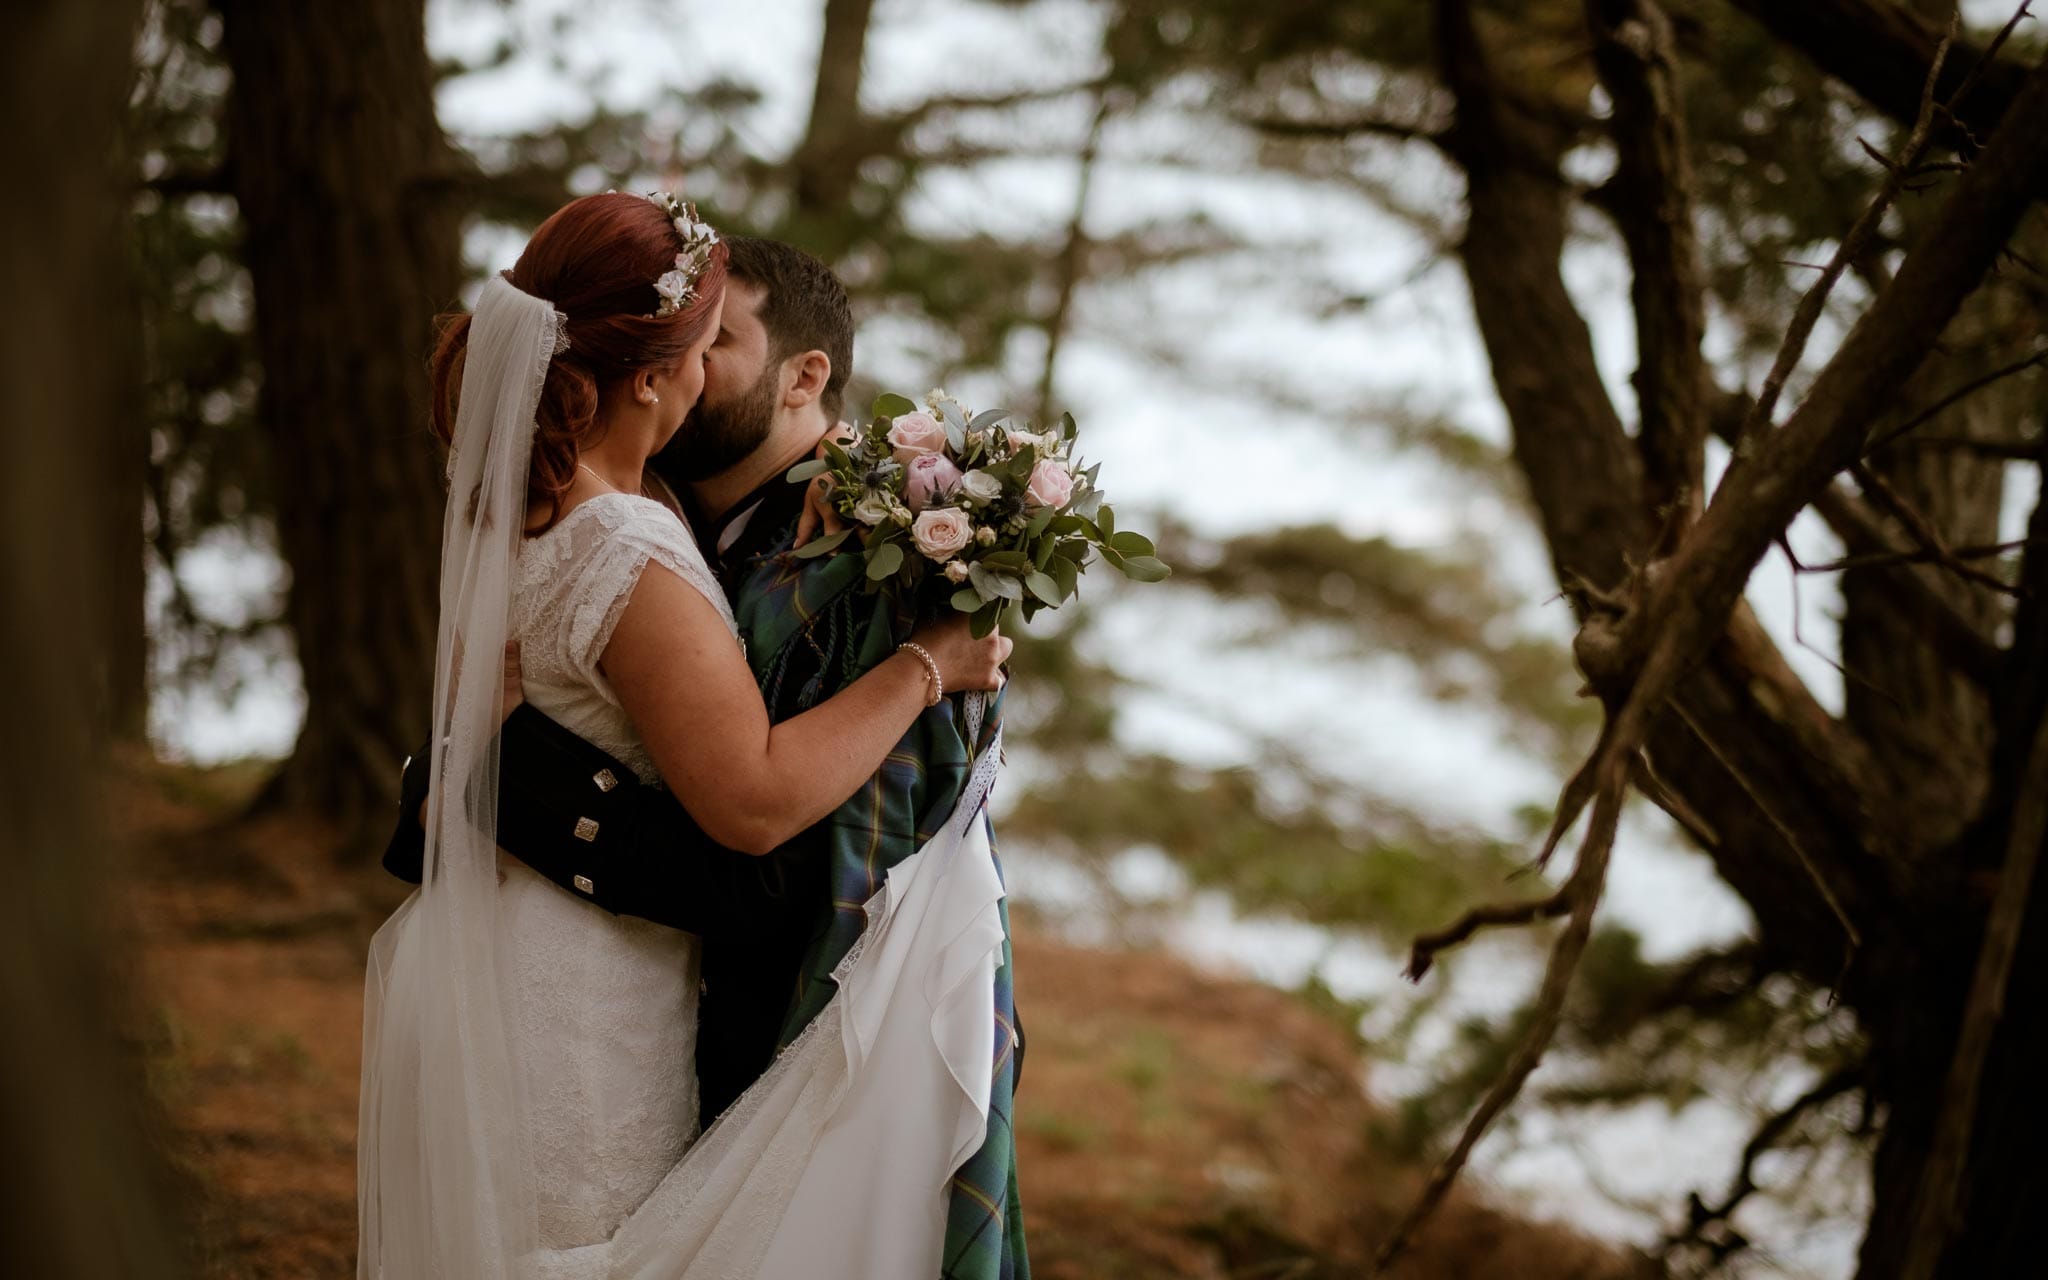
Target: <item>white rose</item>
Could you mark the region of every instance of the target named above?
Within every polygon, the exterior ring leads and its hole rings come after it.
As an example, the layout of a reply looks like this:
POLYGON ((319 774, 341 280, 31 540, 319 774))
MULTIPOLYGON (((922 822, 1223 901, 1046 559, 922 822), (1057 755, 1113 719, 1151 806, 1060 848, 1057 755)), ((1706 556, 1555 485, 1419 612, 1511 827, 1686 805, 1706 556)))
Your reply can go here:
POLYGON ((974 501, 984 503, 994 500, 1001 495, 1003 487, 1001 480, 986 470, 978 469, 966 473, 959 482, 959 490, 963 496, 974 501))
POLYGON ((974 531, 974 540, 983 546, 991 545, 998 539, 994 529, 986 526, 982 526, 974 531))
POLYGON ((852 517, 867 526, 876 526, 891 518, 893 514, 891 498, 888 494, 878 491, 870 491, 858 500, 852 510, 852 517))
POLYGON ((912 538, 918 550, 930 559, 942 563, 948 561, 968 544, 973 535, 971 523, 964 512, 956 508, 934 508, 919 514, 912 525, 912 538))
POLYGON ((964 562, 956 559, 946 563, 943 570, 945 578, 956 584, 964 582, 970 577, 968 565, 964 562))

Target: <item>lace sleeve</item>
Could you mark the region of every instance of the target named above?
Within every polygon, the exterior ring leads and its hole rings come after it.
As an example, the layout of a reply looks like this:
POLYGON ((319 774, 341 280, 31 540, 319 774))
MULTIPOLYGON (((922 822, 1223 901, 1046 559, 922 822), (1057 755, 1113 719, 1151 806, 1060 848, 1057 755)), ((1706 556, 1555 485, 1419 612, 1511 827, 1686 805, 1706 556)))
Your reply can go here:
POLYGON ((675 515, 656 502, 637 498, 614 498, 593 513, 583 533, 588 539, 574 556, 573 578, 567 585, 559 615, 569 666, 616 703, 597 666, 648 564, 659 564, 698 590, 710 601, 729 630, 733 627, 731 611, 716 578, 688 530, 675 515))

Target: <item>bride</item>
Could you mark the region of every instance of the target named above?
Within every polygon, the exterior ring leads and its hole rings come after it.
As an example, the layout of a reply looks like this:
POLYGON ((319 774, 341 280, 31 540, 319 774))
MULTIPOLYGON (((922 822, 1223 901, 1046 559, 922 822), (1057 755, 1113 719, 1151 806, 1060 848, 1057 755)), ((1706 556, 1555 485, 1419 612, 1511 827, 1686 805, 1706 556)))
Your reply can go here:
POLYGON ((519 641, 526 698, 555 720, 675 792, 710 836, 734 848, 765 853, 828 814, 877 769, 918 715, 945 691, 997 689, 1009 640, 970 638, 964 619, 932 624, 836 697, 787 722, 770 725, 718 581, 646 461, 674 435, 698 397, 723 306, 725 246, 675 198, 609 194, 573 201, 539 227, 513 269, 486 283, 473 314, 448 326, 435 359, 434 432, 450 447, 425 880, 374 937, 368 967, 359 1148, 359 1276, 367 1280, 528 1278, 936 1275, 945 1182, 980 1140, 987 1104, 988 992, 1002 938, 994 904, 1001 893, 976 814, 992 759, 945 832, 896 869, 868 907, 869 929, 840 969, 836 1000, 699 1142, 694 1057, 698 982, 695 938, 581 902, 496 850, 500 653, 519 641))

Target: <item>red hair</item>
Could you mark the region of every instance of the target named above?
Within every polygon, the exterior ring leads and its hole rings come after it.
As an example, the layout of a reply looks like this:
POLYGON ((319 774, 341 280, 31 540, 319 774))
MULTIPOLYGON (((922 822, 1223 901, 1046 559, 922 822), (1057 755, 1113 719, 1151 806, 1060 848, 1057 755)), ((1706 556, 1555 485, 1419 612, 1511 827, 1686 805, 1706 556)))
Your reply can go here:
MULTIPOLYGON (((553 359, 539 399, 528 483, 527 509, 546 503, 551 509, 547 528, 559 518, 562 498, 573 481, 578 455, 595 437, 601 410, 629 376, 645 368, 671 372, 703 333, 725 288, 727 249, 717 243, 688 307, 658 319, 655 281, 672 268, 684 245, 668 214, 654 202, 638 196, 610 193, 580 198, 560 208, 537 229, 507 278, 522 291, 550 302, 564 317, 570 348, 553 359)), ((432 429, 445 448, 452 441, 470 322, 467 312, 444 316, 432 362, 432 429)))

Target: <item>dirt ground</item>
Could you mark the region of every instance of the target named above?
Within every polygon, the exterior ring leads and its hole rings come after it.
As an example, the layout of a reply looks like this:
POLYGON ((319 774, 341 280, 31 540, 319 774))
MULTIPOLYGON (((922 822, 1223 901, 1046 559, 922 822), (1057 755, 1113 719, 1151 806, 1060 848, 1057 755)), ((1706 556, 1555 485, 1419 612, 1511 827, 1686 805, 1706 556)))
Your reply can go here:
MULTIPOLYGON (((1361 1086, 1364 1065, 1346 1035, 1293 997, 1255 984, 1200 974, 1165 953, 1075 949, 1023 925, 1016 940, 1017 992, 1030 1043, 1016 1122, 1033 1273, 1042 1280, 1289 1277, 1295 1280, 1360 1275, 1371 1243, 1403 1208, 1422 1171, 1390 1161, 1372 1147, 1373 1105, 1361 1086)), ((374 870, 343 869, 327 844, 286 818, 222 824, 256 782, 253 773, 137 766, 115 784, 111 809, 134 859, 126 901, 133 1019, 179 1160, 191 1175, 193 1229, 207 1278, 329 1279, 354 1275, 354 1137, 364 954, 369 935, 402 894, 374 870)), ((1618 1280, 1643 1274, 1611 1252, 1555 1227, 1529 1224, 1460 1194, 1397 1273, 1412 1280, 1618 1280)))

